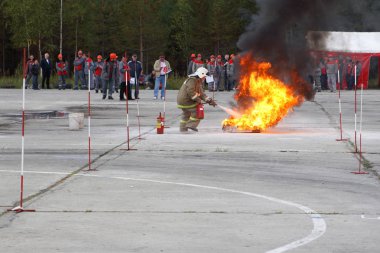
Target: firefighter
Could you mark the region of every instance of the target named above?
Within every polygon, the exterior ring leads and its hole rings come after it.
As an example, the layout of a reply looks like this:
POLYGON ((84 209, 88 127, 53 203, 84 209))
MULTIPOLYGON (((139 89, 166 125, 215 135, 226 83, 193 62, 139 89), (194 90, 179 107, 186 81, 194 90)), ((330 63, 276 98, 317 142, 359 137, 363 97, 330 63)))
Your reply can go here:
POLYGON ((103 99, 106 99, 107 95, 107 87, 108 89, 108 99, 113 100, 112 94, 114 90, 115 80, 116 82, 116 76, 118 69, 117 65, 115 61, 117 57, 115 53, 111 53, 109 59, 109 61, 106 60, 102 71, 103 91, 103 99))
POLYGON ((62 54, 58 54, 58 60, 56 63, 56 68, 58 76, 58 88, 59 90, 63 89, 64 90, 66 89, 66 85, 65 78, 67 74, 67 69, 65 61, 63 59, 62 54))
POLYGON ((97 94, 99 89, 102 90, 102 84, 101 75, 104 64, 103 60, 102 62, 102 57, 103 56, 99 55, 97 57, 97 62, 94 63, 95 73, 94 71, 95 79, 95 91, 97 94))
POLYGON ((194 74, 189 75, 181 87, 178 94, 177 99, 177 107, 182 110, 182 115, 180 123, 180 132, 186 132, 190 129, 198 133, 197 125, 198 126, 201 120, 197 118, 197 105, 202 103, 202 100, 211 105, 215 107, 216 105, 215 101, 211 98, 206 95, 203 90, 202 85, 207 75, 208 71, 206 68, 200 66, 194 74))
POLYGON ((83 58, 83 53, 80 49, 77 54, 79 56, 75 58, 74 63, 74 68, 75 72, 74 76, 75 82, 74 90, 78 90, 78 79, 80 79, 81 83, 81 89, 87 89, 87 85, 85 82, 84 74, 85 60, 86 60, 84 56, 83 58))

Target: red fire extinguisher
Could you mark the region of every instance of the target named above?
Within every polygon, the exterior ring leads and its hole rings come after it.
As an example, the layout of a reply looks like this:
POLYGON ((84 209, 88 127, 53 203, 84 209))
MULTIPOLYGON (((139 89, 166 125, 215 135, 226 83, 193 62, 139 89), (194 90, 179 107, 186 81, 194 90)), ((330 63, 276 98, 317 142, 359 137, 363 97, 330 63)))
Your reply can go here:
POLYGON ((156 126, 157 132, 157 134, 163 134, 164 132, 164 119, 161 115, 161 111, 159 115, 157 118, 156 126))
POLYGON ((198 103, 200 104, 197 104, 196 111, 197 119, 204 119, 204 107, 202 103, 198 103))

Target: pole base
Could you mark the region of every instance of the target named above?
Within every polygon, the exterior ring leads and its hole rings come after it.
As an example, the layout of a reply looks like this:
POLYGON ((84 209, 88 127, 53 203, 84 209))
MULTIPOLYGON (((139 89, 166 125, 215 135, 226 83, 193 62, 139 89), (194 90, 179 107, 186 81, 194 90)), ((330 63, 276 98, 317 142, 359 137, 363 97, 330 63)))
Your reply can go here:
POLYGON ((35 210, 33 209, 24 209, 24 208, 20 206, 16 206, 18 207, 15 207, 11 209, 7 209, 7 211, 11 211, 16 213, 27 212, 35 212, 35 210))
POLYGON ((353 172, 350 173, 358 175, 365 174, 370 174, 368 172, 362 171, 357 171, 353 172))
POLYGON ((132 148, 128 148, 126 149, 121 149, 119 150, 128 151, 137 151, 137 149, 132 148))
POLYGON ((138 140, 146 140, 146 138, 140 137, 138 137, 138 140))
POLYGON ((336 139, 336 141, 348 141, 348 139, 336 139))
POLYGON ((99 171, 96 169, 88 169, 84 170, 81 171, 88 171, 86 172, 95 171, 99 171))

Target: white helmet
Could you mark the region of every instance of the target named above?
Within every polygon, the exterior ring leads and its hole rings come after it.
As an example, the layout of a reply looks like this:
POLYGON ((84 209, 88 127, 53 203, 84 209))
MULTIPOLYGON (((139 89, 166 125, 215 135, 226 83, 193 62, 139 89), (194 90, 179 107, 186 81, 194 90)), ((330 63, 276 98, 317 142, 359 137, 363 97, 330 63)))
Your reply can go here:
POLYGON ((207 76, 208 71, 207 69, 203 67, 199 67, 196 71, 196 72, 190 75, 189 76, 189 77, 193 77, 198 76, 199 78, 203 78, 207 76))

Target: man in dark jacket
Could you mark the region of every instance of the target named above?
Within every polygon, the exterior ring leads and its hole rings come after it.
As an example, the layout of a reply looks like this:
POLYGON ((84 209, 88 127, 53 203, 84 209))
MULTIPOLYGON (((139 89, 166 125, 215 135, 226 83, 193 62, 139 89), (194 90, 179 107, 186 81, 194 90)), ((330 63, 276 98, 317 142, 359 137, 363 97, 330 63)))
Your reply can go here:
POLYGON ((49 58, 49 54, 47 53, 45 53, 44 58, 41 62, 42 76, 42 87, 44 90, 45 86, 45 79, 46 81, 47 89, 50 89, 49 85, 50 83, 50 77, 52 68, 52 64, 49 58))
POLYGON ((131 83, 132 87, 134 83, 135 87, 135 94, 134 92, 135 99, 139 99, 139 79, 143 71, 141 62, 137 60, 137 54, 133 54, 132 56, 132 60, 128 62, 129 68, 130 68, 130 72, 131 80, 135 79, 133 83, 131 83))

